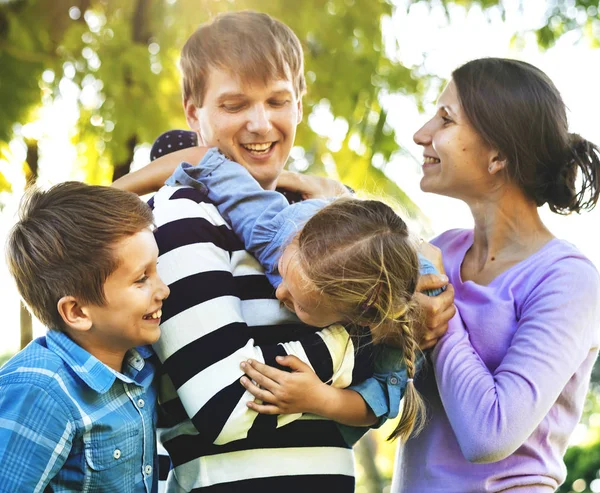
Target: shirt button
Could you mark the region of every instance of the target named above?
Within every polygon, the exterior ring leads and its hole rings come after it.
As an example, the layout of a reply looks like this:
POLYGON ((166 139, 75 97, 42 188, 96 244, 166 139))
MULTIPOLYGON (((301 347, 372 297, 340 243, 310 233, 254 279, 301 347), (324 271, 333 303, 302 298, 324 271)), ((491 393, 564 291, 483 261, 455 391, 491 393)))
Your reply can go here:
POLYGON ((145 401, 143 399, 139 399, 137 402, 139 408, 143 408, 145 404, 145 401))
POLYGON ((113 453, 114 460, 115 459, 119 459, 121 456, 121 451, 119 449, 115 449, 113 453))
POLYGON ((147 475, 151 475, 153 470, 152 466, 148 465, 146 465, 144 469, 145 474, 147 475))
POLYGON ((390 377, 389 381, 391 385, 397 385, 398 383, 398 378, 394 376, 390 377))

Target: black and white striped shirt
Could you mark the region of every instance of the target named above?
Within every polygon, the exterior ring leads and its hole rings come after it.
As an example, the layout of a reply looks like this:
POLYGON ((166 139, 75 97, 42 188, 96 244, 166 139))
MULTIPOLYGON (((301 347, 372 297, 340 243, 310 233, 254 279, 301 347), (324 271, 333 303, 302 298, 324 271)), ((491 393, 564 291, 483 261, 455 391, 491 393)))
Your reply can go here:
POLYGON ((323 381, 331 380, 333 385, 342 388, 365 379, 372 371, 370 350, 360 349, 342 326, 333 326, 319 331, 302 324, 275 299, 273 289, 256 260, 248 253, 212 204, 196 188, 164 186, 153 198, 157 242, 160 250, 158 271, 171 290, 170 297, 164 302, 160 341, 155 346, 166 374, 161 383, 161 406, 171 427, 162 431, 161 440, 170 455, 173 466, 167 482, 167 491, 181 491, 265 493, 271 491, 299 492, 316 491, 349 492, 354 491, 354 463, 351 448, 346 444, 334 422, 312 415, 259 415, 246 407, 246 402, 253 398, 239 382, 242 372, 239 364, 250 357, 276 367, 276 355, 293 354, 310 365, 323 381))

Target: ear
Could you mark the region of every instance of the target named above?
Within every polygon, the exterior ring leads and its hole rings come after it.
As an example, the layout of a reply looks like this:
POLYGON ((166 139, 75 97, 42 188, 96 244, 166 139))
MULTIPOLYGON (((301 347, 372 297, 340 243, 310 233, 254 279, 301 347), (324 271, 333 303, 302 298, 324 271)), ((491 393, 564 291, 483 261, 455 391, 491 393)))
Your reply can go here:
POLYGON ((199 119, 197 113, 198 108, 192 101, 188 100, 183 102, 185 117, 186 115, 186 120, 190 129, 194 131, 199 132, 199 119))
POLYGON ((71 296, 64 296, 57 302, 57 309, 61 317, 67 326, 73 330, 79 332, 85 332, 92 328, 92 320, 89 311, 86 306, 81 305, 75 297, 71 296))
POLYGON ((494 175, 499 172, 505 169, 507 165, 507 161, 505 155, 499 151, 495 151, 490 161, 488 168, 490 175, 494 175))
POLYGON ((303 109, 302 98, 299 98, 298 103, 298 109, 297 124, 300 124, 302 120, 303 116, 303 109))

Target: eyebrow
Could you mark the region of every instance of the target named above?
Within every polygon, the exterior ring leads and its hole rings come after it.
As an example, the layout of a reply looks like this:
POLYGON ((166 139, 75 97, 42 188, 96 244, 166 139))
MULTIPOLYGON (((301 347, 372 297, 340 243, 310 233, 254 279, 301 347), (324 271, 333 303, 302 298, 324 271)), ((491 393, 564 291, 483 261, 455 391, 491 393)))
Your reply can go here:
POLYGON ((236 93, 230 92, 228 93, 221 94, 218 98, 219 103, 220 102, 225 100, 234 99, 243 99, 247 97, 242 93, 236 93))
POLYGON ((452 116, 456 117, 457 116, 457 112, 452 109, 453 108, 447 105, 443 105, 439 108, 445 110, 446 112, 452 116))
MULTIPOLYGON (((237 99, 245 99, 248 97, 244 93, 234 92, 229 92, 221 94, 218 98, 218 101, 221 102, 226 100, 237 99)), ((272 92, 268 97, 287 96, 291 97, 292 93, 286 89, 277 90, 272 92)))
POLYGON ((284 95, 291 96, 292 94, 289 90, 285 89, 280 89, 282 90, 278 90, 271 93, 270 97, 284 95))

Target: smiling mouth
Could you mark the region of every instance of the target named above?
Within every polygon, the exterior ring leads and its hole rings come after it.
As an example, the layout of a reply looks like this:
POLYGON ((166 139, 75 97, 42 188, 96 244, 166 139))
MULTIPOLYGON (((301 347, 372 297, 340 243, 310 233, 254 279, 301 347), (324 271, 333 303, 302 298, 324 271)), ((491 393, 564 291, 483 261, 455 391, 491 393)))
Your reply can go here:
POLYGON ((252 155, 259 156, 267 154, 274 146, 277 142, 267 142, 265 143, 241 144, 240 145, 245 149, 252 155))
POLYGON ((143 316, 143 319, 146 320, 153 320, 160 319, 162 315, 162 311, 163 310, 159 309, 158 310, 152 313, 147 314, 143 316))
POLYGON ((432 157, 426 156, 424 156, 424 164, 436 164, 440 163, 440 159, 432 157))

